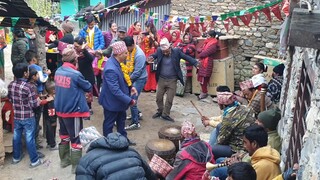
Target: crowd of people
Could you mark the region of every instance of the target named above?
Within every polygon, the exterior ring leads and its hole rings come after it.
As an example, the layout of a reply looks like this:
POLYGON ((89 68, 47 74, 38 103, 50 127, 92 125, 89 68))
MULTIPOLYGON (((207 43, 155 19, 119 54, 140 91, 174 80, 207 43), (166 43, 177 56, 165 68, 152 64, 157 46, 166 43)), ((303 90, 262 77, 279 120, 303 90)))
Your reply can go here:
MULTIPOLYGON (((47 147, 51 150, 59 150, 60 164, 62 169, 72 164, 72 173, 76 173, 76 179, 97 179, 125 177, 129 179, 136 178, 157 179, 156 175, 136 151, 128 146, 135 145, 134 141, 127 136, 127 130, 136 130, 141 128, 139 121, 142 115, 137 105, 141 91, 156 92, 157 111, 152 117, 174 122, 170 114, 174 98, 178 91, 177 84, 181 82, 184 92, 192 93, 192 69, 197 68, 197 79, 202 87, 198 99, 208 98, 208 84, 212 74, 214 55, 218 48, 218 33, 211 29, 202 33, 208 36, 201 48, 196 49, 196 38, 202 35, 199 26, 191 26, 185 29, 172 29, 171 23, 165 23, 161 30, 157 31, 152 21, 147 21, 145 25, 146 29, 142 31, 140 22, 136 22, 129 27, 119 26, 114 22, 110 22, 108 31, 104 32, 100 30, 93 15, 89 15, 86 20, 87 24, 75 38, 72 34, 75 26, 69 21, 62 22, 60 32, 54 35, 51 31, 47 33, 46 44, 48 49, 56 48, 61 58, 60 66, 56 69, 50 70, 44 69, 37 64, 39 60, 32 30, 24 31, 18 28, 13 30, 14 38, 12 54, 13 73, 15 78, 8 86, 8 98, 12 104, 14 114, 13 129, 13 164, 19 163, 24 156, 21 147, 21 139, 24 134, 29 155, 31 168, 41 165, 44 155, 37 150, 42 148, 37 139, 40 129, 39 123, 42 113, 46 128, 47 147), (93 113, 92 106, 93 96, 97 96, 104 113, 103 136, 93 127, 83 129, 83 120, 88 120, 93 113), (125 127, 126 111, 130 108, 131 114, 131 123, 125 127), (60 127, 59 134, 60 142, 56 143, 56 132, 57 122, 60 127), (87 151, 86 155, 82 158, 82 147, 87 151), (112 132, 116 124, 117 133, 112 132), (182 62, 186 68, 182 70, 182 62), (108 167, 113 162, 113 168, 108 167)), ((214 127, 208 143, 200 140, 192 123, 186 121, 182 125, 181 134, 184 139, 176 156, 174 168, 165 179, 204 179, 214 177, 234 179, 256 179, 260 180, 280 178, 286 179, 295 173, 281 173, 280 168, 281 139, 277 133, 277 125, 281 118, 281 114, 277 106, 279 102, 283 78, 284 64, 274 67, 272 80, 268 83, 264 75, 268 68, 263 63, 256 63, 252 69, 252 78, 240 83, 240 91, 232 92, 229 87, 222 85, 217 87, 217 101, 223 115, 217 117, 201 117, 203 125, 214 127), (207 163, 224 163, 229 166, 215 169, 209 174, 205 167, 207 163)))

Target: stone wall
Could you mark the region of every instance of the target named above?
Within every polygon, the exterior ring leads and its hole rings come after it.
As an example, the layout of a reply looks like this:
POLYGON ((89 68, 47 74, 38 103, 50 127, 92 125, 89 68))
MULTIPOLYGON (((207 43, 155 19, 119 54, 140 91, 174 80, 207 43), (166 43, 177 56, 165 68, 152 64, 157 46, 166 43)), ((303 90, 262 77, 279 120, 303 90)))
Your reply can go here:
POLYGON ((282 156, 281 154, 282 162, 282 168, 284 168, 284 163, 287 160, 286 151, 288 149, 292 126, 293 116, 297 95, 297 91, 300 79, 302 62, 304 58, 308 58, 311 63, 309 67, 315 72, 314 86, 313 87, 311 97, 311 105, 306 117, 306 130, 305 134, 303 138, 303 145, 301 153, 301 157, 299 163, 300 167, 298 179, 309 179, 313 180, 320 179, 320 162, 319 164, 320 146, 320 58, 318 55, 320 50, 296 47, 294 50, 293 59, 288 58, 287 62, 292 61, 292 63, 287 63, 287 68, 284 75, 286 77, 284 83, 282 91, 282 95, 280 105, 283 113, 283 117, 279 124, 278 130, 283 140, 282 149, 282 156), (289 68, 291 71, 291 78, 288 78, 288 74, 289 68), (288 89, 286 89, 286 85, 288 85, 288 89))
MULTIPOLYGON (((273 15, 272 22, 267 21, 264 14, 260 14, 256 24, 254 24, 254 17, 249 27, 245 26, 239 19, 240 26, 233 26, 231 22, 229 33, 227 33, 222 23, 218 21, 215 25, 215 30, 220 31, 229 35, 237 35, 241 38, 235 43, 231 43, 234 45, 229 52, 234 56, 235 66, 235 87, 238 87, 239 82, 248 79, 252 77, 251 70, 253 64, 259 60, 252 57, 255 55, 259 55, 271 57, 277 57, 278 55, 279 42, 280 26, 281 23, 273 15)), ((212 2, 212 0, 204 0, 200 1, 190 0, 171 0, 171 15, 184 16, 184 17, 193 16, 208 16, 235 11, 248 9, 248 8, 268 3, 271 1, 239 0, 215 0, 218 2, 212 2)))

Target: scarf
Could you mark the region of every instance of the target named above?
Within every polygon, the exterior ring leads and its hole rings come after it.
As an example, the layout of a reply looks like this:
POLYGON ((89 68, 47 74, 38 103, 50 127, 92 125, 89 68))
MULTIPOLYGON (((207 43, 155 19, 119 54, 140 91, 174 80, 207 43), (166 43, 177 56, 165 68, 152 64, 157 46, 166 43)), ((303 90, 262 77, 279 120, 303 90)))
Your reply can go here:
MULTIPOLYGON (((213 45, 217 43, 217 39, 216 39, 212 37, 208 38, 204 41, 204 42, 203 46, 202 51, 204 51, 208 49, 213 45)), ((204 68, 207 68, 209 59, 209 57, 204 57, 206 58, 201 59, 201 63, 204 68)))
POLYGON ((127 33, 128 36, 130 36, 138 35, 142 32, 140 31, 136 31, 133 25, 131 25, 127 33))
POLYGON ((239 106, 240 106, 240 103, 236 101, 233 103, 233 105, 226 107, 223 111, 222 117, 224 117, 228 114, 232 112, 239 106))

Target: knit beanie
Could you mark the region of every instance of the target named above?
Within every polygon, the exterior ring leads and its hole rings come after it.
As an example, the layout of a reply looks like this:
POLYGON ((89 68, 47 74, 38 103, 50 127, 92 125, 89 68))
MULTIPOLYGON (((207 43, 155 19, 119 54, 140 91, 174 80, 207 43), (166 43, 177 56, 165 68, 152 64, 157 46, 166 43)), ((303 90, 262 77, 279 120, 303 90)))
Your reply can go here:
POLYGON ((280 64, 278 65, 273 68, 273 72, 274 72, 280 75, 281 77, 283 74, 283 72, 285 68, 284 64, 280 64))
POLYGON ((259 113, 258 117, 258 121, 259 121, 263 124, 265 128, 270 129, 268 130, 272 131, 276 130, 278 123, 281 118, 281 112, 279 108, 276 108, 272 109, 259 113))
POLYGON ((84 149, 87 150, 91 143, 96 140, 100 138, 101 137, 103 136, 97 131, 95 127, 91 126, 92 127, 88 127, 83 129, 79 132, 79 135, 80 141, 84 149))
POLYGON ((75 50, 74 49, 72 45, 68 45, 62 52, 62 61, 65 62, 70 62, 74 60, 78 57, 75 50))
POLYGON ((74 26, 73 23, 72 23, 69 21, 64 21, 63 23, 62 21, 61 27, 66 33, 70 33, 74 30, 74 26))

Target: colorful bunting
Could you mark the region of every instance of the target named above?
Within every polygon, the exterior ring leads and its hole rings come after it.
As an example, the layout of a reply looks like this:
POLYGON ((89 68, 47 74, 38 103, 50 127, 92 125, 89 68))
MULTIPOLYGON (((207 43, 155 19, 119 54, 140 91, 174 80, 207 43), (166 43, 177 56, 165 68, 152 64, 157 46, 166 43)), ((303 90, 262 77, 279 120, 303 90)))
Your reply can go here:
POLYGON ((280 8, 278 4, 277 4, 271 7, 272 14, 273 13, 281 22, 283 20, 281 14, 280 8))
POLYGON ((200 18, 201 17, 197 16, 195 18, 195 23, 199 23, 200 22, 200 18))
POLYGON ((191 23, 195 23, 195 17, 191 16, 190 15, 189 20, 191 23))
POLYGON ((158 18, 155 18, 154 20, 155 26, 158 22, 158 18))
POLYGON ((164 19, 163 19, 165 22, 169 20, 169 15, 164 15, 164 19))
POLYGON ((229 31, 229 19, 227 19, 223 21, 223 24, 227 32, 229 31))
POLYGON ((271 20, 271 12, 269 7, 259 10, 261 11, 266 15, 267 19, 271 22, 272 18, 271 20))
POLYGON ((204 17, 200 17, 200 22, 203 23, 204 21, 204 17))
POLYGON ((238 23, 238 18, 236 17, 231 17, 230 19, 233 25, 238 26, 240 26, 239 21, 238 23))

